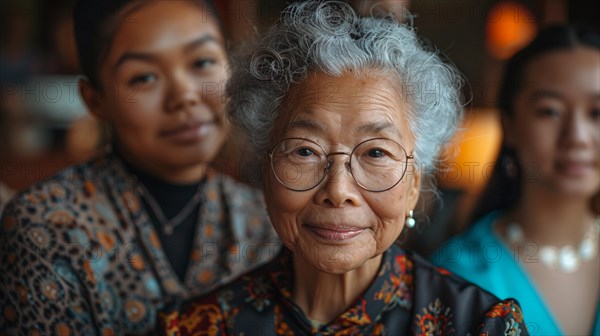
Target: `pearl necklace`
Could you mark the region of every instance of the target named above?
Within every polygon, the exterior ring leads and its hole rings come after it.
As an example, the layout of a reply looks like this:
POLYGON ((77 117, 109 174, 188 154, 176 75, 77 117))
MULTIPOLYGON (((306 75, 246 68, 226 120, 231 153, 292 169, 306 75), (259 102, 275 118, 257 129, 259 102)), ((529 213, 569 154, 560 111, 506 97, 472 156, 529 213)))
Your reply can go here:
MULTIPOLYGON (((577 248, 570 245, 566 245, 560 248, 548 245, 543 245, 539 247, 539 259, 543 265, 551 269, 566 273, 573 273, 577 271, 582 263, 594 259, 598 252, 598 238, 600 231, 600 216, 584 235, 577 248)), ((525 246, 524 232, 519 224, 515 222, 508 223, 506 234, 508 241, 512 244, 518 247, 525 246)))

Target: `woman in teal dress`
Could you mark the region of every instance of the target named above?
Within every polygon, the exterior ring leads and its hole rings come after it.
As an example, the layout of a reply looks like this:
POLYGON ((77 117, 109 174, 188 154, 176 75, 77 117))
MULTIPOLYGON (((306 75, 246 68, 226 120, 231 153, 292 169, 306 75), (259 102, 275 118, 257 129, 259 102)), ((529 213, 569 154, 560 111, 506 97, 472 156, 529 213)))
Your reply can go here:
POLYGON ((598 203, 600 183, 600 36, 597 31, 581 28, 557 26, 543 30, 531 44, 519 52, 508 62, 499 98, 504 140, 493 176, 474 217, 479 219, 466 233, 451 240, 432 256, 433 262, 473 282, 501 298, 512 297, 518 300, 527 319, 529 332, 533 335, 600 335, 600 262, 598 257, 600 225, 598 203))

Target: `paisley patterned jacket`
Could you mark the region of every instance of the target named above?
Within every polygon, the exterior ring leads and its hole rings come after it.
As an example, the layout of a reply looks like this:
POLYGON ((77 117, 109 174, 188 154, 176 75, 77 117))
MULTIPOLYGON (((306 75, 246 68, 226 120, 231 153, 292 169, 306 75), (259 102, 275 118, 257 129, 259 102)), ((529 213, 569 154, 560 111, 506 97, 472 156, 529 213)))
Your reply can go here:
POLYGON ((5 210, 0 225, 0 334, 13 335, 37 334, 46 335, 110 335, 143 334, 154 331, 158 312, 166 304, 202 294, 269 260, 277 254, 279 247, 278 239, 269 222, 261 194, 257 191, 241 185, 226 176, 212 173, 207 177, 192 254, 184 282, 180 281, 169 264, 156 233, 135 189, 135 178, 129 175, 120 159, 110 154, 84 164, 72 167, 16 196, 5 210))

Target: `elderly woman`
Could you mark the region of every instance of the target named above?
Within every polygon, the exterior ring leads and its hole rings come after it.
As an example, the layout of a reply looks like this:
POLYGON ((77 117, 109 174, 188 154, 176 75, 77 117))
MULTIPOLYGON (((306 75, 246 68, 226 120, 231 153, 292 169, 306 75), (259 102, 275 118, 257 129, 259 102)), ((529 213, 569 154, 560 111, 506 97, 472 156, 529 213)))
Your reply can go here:
POLYGON ((264 155, 264 188, 268 211, 275 228, 286 247, 275 260, 209 295, 189 303, 176 312, 165 312, 161 322, 168 335, 207 334, 326 334, 362 335, 447 334, 528 335, 518 304, 511 300, 503 301, 469 283, 433 266, 420 257, 393 244, 405 226, 414 226, 413 209, 419 197, 423 170, 431 167, 442 144, 451 137, 461 114, 458 73, 453 68, 441 62, 437 55, 422 48, 413 30, 399 24, 393 19, 360 18, 343 2, 311 1, 290 5, 283 13, 280 22, 235 66, 228 90, 232 97, 228 109, 231 118, 251 139, 259 155, 264 155))

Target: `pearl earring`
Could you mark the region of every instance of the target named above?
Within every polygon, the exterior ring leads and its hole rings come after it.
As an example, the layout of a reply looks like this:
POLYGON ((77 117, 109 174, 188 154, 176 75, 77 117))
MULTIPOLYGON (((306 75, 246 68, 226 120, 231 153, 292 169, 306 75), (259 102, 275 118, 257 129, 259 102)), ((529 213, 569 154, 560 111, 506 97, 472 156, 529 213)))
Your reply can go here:
POLYGON ((414 228, 416 224, 416 221, 413 216, 413 210, 409 210, 409 211, 408 215, 405 221, 405 225, 409 228, 414 228))

